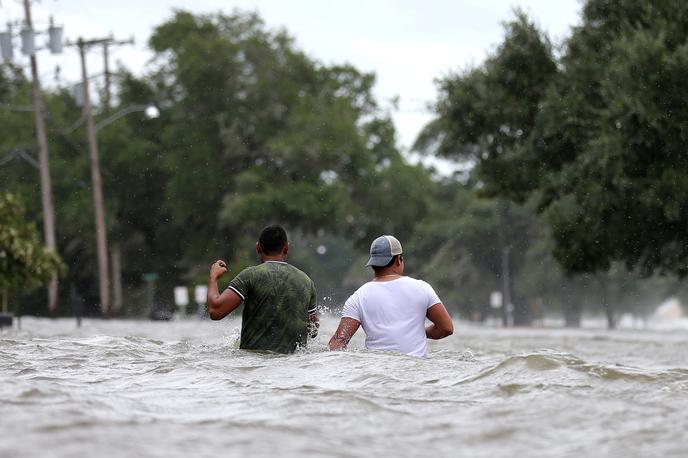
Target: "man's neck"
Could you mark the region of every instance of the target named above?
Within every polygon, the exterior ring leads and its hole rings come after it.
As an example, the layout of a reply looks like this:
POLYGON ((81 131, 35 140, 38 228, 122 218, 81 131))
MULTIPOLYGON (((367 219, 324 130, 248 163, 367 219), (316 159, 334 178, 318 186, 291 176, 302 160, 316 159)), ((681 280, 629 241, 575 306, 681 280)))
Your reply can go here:
POLYGON ((287 262, 286 260, 286 256, 279 254, 280 255, 267 256, 263 255, 262 257, 261 255, 261 262, 266 262, 270 261, 277 262, 287 262))
POLYGON ((402 275, 393 267, 383 269, 373 272, 376 279, 380 279, 396 277, 402 275))

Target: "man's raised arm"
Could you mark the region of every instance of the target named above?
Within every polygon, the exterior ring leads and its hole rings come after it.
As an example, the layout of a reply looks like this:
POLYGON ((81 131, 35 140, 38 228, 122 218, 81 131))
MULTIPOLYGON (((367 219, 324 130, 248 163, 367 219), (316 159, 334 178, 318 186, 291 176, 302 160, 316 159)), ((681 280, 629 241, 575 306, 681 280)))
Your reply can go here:
POLYGON ((243 298, 232 289, 227 289, 220 294, 218 288, 217 280, 227 271, 227 267, 224 261, 219 260, 211 265, 208 285, 207 300, 209 314, 212 320, 220 320, 226 316, 234 310, 243 302, 243 298))

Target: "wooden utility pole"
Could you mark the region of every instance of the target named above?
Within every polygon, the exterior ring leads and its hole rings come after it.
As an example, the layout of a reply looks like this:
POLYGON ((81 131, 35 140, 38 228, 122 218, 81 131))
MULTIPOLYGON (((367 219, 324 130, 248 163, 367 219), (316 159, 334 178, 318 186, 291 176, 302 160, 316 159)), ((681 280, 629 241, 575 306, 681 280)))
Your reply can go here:
POLYGON ((89 92, 89 82, 86 64, 86 47, 94 43, 85 41, 80 38, 77 43, 80 55, 84 96, 84 105, 83 110, 87 128, 91 175, 93 190, 93 198, 95 218, 98 269, 99 291, 101 313, 103 317, 108 317, 110 313, 110 293, 107 239, 100 167, 97 139, 89 92))
POLYGON ((106 111, 109 111, 111 103, 111 76, 109 68, 109 47, 112 41, 105 41, 103 44, 104 73, 105 87, 105 93, 104 106, 106 111))
POLYGON ((507 246, 502 248, 502 271, 503 291, 502 295, 503 299, 502 310, 503 327, 507 327, 511 324, 510 319, 512 313, 511 292, 510 263, 510 253, 511 247, 507 246))
MULTIPOLYGON (((110 317, 112 313, 110 290, 110 278, 108 254, 107 233, 102 185, 96 129, 89 90, 89 80, 86 65, 86 52, 90 46, 103 45, 105 53, 106 95, 105 106, 108 110, 110 102, 110 77, 107 46, 114 44, 131 44, 134 40, 116 41, 111 37, 86 40, 80 38, 76 43, 80 53, 84 99, 84 105, 83 110, 87 128, 93 194, 96 234, 99 290, 101 313, 103 317, 110 317)), ((119 269, 119 258, 116 256, 116 264, 119 269)))
MULTIPOLYGON (((36 55, 31 54, 30 59, 32 78, 32 85, 37 141, 39 148, 39 162, 41 189, 41 197, 43 214, 45 246, 56 253, 56 243, 52 194, 48 146, 44 117, 44 107, 41 92, 36 55)), ((57 310, 58 288, 58 276, 57 271, 53 271, 48 290, 48 306, 51 314, 55 314, 57 310)), ((26 27, 31 30, 33 29, 30 0, 23 0, 26 27)))
MULTIPOLYGON (((112 286, 112 306, 115 313, 122 309, 123 302, 123 293, 121 271, 122 273, 122 252, 119 240, 115 236, 115 240, 111 246, 111 264, 112 286)), ((125 41, 115 41, 111 39, 103 43, 103 56, 105 88, 104 99, 104 111, 109 114, 111 107, 111 76, 109 58, 109 47, 112 45, 133 44, 133 39, 125 41)))

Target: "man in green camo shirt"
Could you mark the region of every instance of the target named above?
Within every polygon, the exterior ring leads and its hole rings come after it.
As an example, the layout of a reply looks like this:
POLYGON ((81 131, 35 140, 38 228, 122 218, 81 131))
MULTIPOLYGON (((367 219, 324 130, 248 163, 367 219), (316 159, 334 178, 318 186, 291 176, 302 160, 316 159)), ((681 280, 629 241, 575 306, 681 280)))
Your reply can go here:
POLYGON ((285 230, 281 226, 275 225, 264 228, 256 245, 256 250, 261 259, 261 264, 244 269, 230 283, 227 289, 220 294, 218 288, 217 281, 227 270, 226 262, 219 260, 211 265, 207 297, 208 309, 211 319, 216 320, 222 319, 244 302, 240 349, 272 351, 282 353, 291 353, 306 344, 307 336, 316 337, 319 325, 316 303, 316 296, 314 283, 305 273, 286 262, 289 247, 285 230))

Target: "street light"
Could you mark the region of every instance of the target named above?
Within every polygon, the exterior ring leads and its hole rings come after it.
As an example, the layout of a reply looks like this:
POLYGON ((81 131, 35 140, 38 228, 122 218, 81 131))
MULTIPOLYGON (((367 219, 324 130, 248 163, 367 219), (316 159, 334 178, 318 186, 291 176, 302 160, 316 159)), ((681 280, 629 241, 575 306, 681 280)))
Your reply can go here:
POLYGON ((137 112, 143 112, 148 119, 153 119, 158 118, 160 114, 158 108, 152 104, 147 105, 133 105, 123 108, 97 123, 95 126, 96 133, 103 128, 115 121, 129 114, 137 112))
MULTIPOLYGON (((103 128, 109 125, 115 121, 129 114, 137 112, 144 112, 147 119, 153 119, 158 118, 160 114, 158 108, 152 104, 145 105, 141 104, 126 106, 113 114, 95 124, 96 131, 99 131, 103 128)), ((61 131, 65 136, 72 133, 83 125, 86 121, 86 117, 83 116, 69 127, 61 131)))

